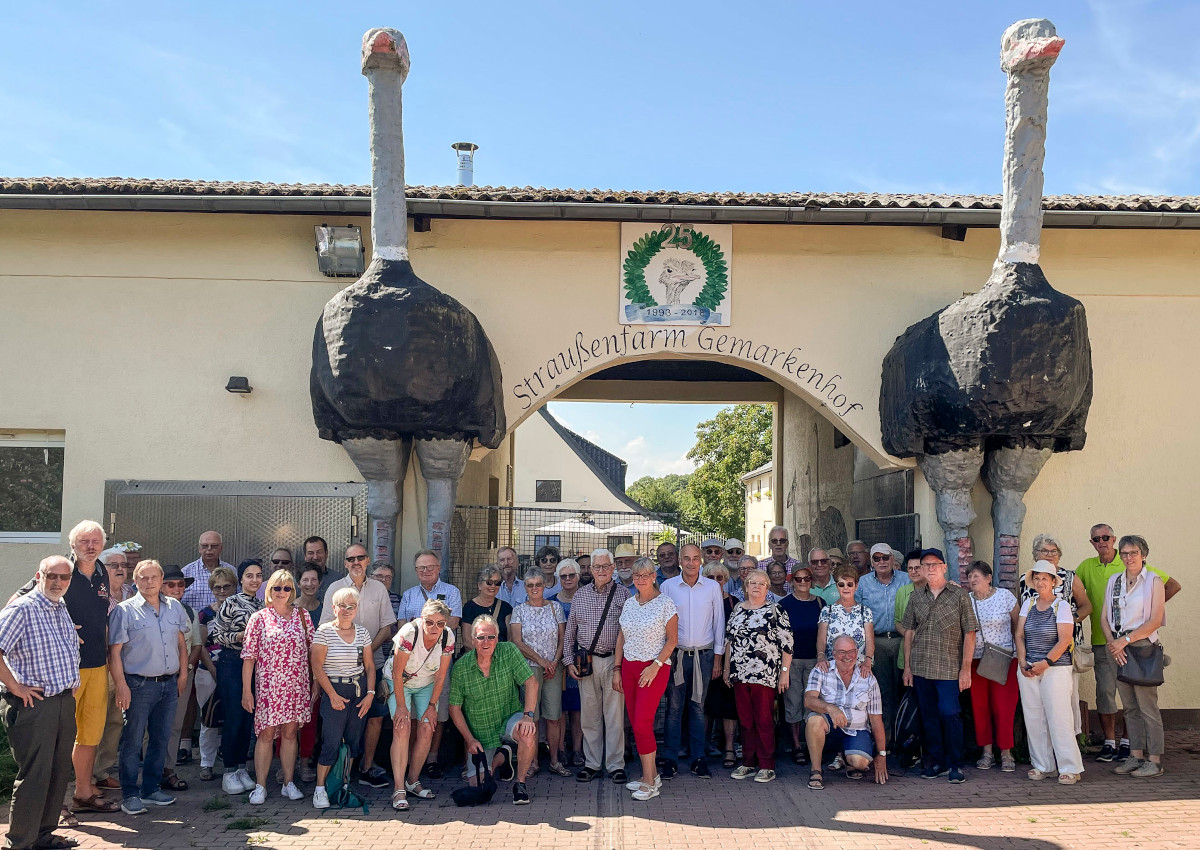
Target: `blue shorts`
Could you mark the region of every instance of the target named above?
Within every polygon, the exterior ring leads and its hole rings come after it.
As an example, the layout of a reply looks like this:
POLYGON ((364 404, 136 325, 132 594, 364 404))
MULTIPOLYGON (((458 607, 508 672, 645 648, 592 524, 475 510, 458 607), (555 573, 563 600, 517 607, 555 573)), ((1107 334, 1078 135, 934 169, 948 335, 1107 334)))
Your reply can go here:
POLYGON ((869 760, 874 757, 874 741, 869 729, 862 729, 855 731, 842 728, 835 728, 830 715, 826 714, 815 715, 824 718, 827 725, 826 750, 832 752, 842 750, 848 755, 858 755, 869 760))

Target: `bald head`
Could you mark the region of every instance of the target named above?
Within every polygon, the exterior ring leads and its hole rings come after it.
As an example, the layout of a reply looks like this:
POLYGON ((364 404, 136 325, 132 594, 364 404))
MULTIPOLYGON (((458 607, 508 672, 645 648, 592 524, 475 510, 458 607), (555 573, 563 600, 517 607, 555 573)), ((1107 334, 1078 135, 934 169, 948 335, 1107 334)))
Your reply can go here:
POLYGON ((200 535, 198 546, 199 553, 204 566, 210 571, 219 565, 223 550, 223 539, 220 533, 213 531, 207 531, 200 535))
POLYGON ((62 598, 70 584, 73 572, 73 566, 67 558, 55 555, 43 559, 39 564, 36 577, 38 589, 48 598, 56 602, 62 598))

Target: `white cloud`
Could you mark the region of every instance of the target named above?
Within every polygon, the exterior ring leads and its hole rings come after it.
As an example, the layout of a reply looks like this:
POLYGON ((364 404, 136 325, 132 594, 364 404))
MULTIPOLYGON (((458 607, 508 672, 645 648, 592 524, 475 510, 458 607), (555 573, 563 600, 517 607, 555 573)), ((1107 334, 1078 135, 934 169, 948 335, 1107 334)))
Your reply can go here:
POLYGON ((689 474, 694 471, 696 465, 684 455, 674 456, 670 453, 664 454, 654 451, 644 436, 638 436, 626 443, 616 454, 629 464, 626 478, 627 484, 647 475, 659 477, 669 474, 689 474))

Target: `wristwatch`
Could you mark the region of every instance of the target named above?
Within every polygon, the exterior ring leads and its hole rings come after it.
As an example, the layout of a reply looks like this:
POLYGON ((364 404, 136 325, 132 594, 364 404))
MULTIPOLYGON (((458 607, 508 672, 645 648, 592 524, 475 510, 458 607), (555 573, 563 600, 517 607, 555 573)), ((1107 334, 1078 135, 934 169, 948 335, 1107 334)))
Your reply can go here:
POLYGON ((782 666, 781 668, 782 672, 788 672, 789 668, 786 666, 782 666))
POLYGON ((373 689, 365 691, 367 692, 365 693, 369 695, 373 695, 377 692, 373 689))
POLYGON ((878 751, 876 755, 885 757, 888 755, 888 751, 886 749, 882 749, 878 751))
POLYGON ((523 714, 527 717, 532 718, 536 717, 533 711, 524 711, 523 714))

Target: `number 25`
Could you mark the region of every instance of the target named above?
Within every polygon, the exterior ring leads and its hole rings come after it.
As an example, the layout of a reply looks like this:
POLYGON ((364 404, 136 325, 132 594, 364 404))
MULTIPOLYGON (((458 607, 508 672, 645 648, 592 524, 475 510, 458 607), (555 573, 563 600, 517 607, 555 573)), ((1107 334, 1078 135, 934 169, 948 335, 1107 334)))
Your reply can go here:
POLYGON ((660 228, 660 233, 667 234, 672 234, 662 242, 664 246, 676 246, 686 249, 690 249, 692 245, 694 227, 690 224, 677 225, 669 224, 663 224, 660 228))

